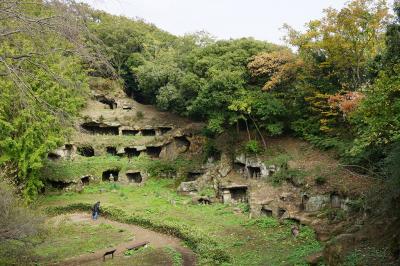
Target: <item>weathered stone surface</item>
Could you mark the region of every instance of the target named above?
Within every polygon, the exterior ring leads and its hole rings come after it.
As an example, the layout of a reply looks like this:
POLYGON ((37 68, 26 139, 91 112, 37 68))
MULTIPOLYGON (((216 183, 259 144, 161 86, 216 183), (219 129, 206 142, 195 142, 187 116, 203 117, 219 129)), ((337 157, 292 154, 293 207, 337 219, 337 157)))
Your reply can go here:
POLYGON ((178 190, 178 192, 193 192, 198 191, 197 183, 196 181, 192 181, 190 182, 183 182, 179 185, 178 190))
POLYGON ((331 200, 331 207, 334 208, 340 208, 341 206, 341 200, 339 195, 335 194, 333 194, 333 196, 332 194, 330 198, 331 200))
POLYGON ((120 156, 124 154, 125 154, 125 152, 124 148, 119 148, 117 151, 117 155, 121 155, 120 156))
POLYGON ((311 196, 308 200, 304 205, 305 209, 305 211, 310 212, 318 211, 325 207, 329 202, 330 200, 329 196, 321 195, 317 195, 319 196, 311 196))
POLYGON ((172 141, 165 145, 164 145, 160 154, 160 158, 169 160, 173 160, 174 159, 179 155, 188 151, 190 145, 190 141, 185 141, 179 138, 183 138, 186 136, 178 136, 180 137, 175 137, 172 141))
POLYGON ((269 174, 269 168, 257 157, 248 157, 247 158, 245 154, 241 154, 237 156, 236 157, 234 161, 236 163, 243 164, 245 168, 241 170, 240 174, 244 175, 247 178, 258 178, 267 177, 269 174), (255 174, 253 169, 257 169, 257 173, 255 174))
POLYGON ((293 200, 294 196, 290 193, 288 192, 284 192, 280 194, 279 197, 281 201, 289 201, 293 200))
POLYGON ((232 169, 232 166, 231 161, 227 155, 222 153, 221 158, 218 168, 218 172, 221 176, 222 178, 227 176, 232 169))
POLYGON ((323 262, 323 252, 317 252, 319 253, 315 253, 308 256, 306 258, 307 263, 312 266, 316 266, 320 264, 319 263, 323 262))
POLYGON ((235 162, 240 162, 238 163, 246 164, 246 158, 245 154, 241 154, 235 157, 235 162))
POLYGON ((230 191, 228 189, 224 189, 222 193, 222 197, 224 205, 225 204, 230 204, 232 201, 232 199, 230 191))

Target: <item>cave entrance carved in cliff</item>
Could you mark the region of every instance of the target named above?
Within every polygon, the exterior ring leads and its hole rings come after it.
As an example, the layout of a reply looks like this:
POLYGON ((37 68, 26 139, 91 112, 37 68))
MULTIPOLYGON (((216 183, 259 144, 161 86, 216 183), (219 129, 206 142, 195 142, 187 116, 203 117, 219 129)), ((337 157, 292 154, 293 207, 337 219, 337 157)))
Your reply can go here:
POLYGON ((140 155, 140 151, 139 151, 135 148, 125 147, 127 148, 124 148, 125 155, 129 158, 136 157, 138 157, 140 155))
POLYGON ((259 167, 247 166, 249 177, 252 178, 256 179, 261 177, 261 168, 259 167))
POLYGON ((111 169, 104 171, 102 174, 102 181, 118 181, 119 170, 117 169, 111 169))
POLYGON ((139 130, 127 129, 125 129, 121 131, 122 135, 129 136, 134 136, 138 134, 139 132, 139 130))
POLYGON ((233 202, 241 203, 245 203, 248 202, 247 190, 247 186, 241 186, 239 187, 235 187, 229 188, 229 189, 231 196, 233 202))
POLYGON ((271 209, 266 206, 262 206, 260 214, 262 215, 260 216, 264 216, 271 217, 273 216, 273 212, 272 209, 271 209))
POLYGON ((85 130, 87 132, 91 134, 111 135, 119 135, 119 127, 117 126, 112 126, 104 125, 99 123, 93 122, 89 122, 81 124, 81 128, 85 130))
POLYGON ((128 178, 129 183, 141 183, 143 179, 141 173, 139 172, 127 172, 126 174, 127 180, 128 178))
POLYGON ((107 148, 106 146, 106 153, 110 155, 115 156, 117 155, 117 151, 116 147, 112 146, 108 146, 107 148))
POLYGON ((156 134, 156 133, 154 129, 145 129, 141 130, 142 137, 143 136, 155 136, 156 134))
POLYGON ((159 158, 162 148, 163 147, 149 146, 147 147, 146 148, 146 152, 149 157, 154 158, 159 158))
POLYGON ((92 146, 86 145, 84 146, 79 146, 77 149, 78 154, 82 155, 80 156, 89 157, 93 157, 95 155, 94 148, 92 146))

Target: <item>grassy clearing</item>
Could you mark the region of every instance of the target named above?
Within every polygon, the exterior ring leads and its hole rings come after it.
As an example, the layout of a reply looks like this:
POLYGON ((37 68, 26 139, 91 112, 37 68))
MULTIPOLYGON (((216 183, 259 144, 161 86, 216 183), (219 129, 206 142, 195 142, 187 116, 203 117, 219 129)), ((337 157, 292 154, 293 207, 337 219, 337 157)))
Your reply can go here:
MULTIPOLYGON (((199 238, 203 237, 217 245, 218 249, 229 255, 229 262, 225 262, 224 265, 288 265, 303 264, 305 256, 322 249, 321 245, 317 242, 311 229, 303 227, 299 237, 295 239, 290 234, 290 224, 280 224, 275 219, 271 222, 268 218, 256 220, 250 220, 246 214, 235 214, 232 207, 223 204, 203 205, 190 205, 190 198, 178 195, 172 188, 174 180, 150 180, 144 185, 139 187, 123 186, 108 184, 102 184, 85 187, 84 193, 65 193, 61 195, 53 195, 43 196, 40 200, 41 207, 60 206, 76 203, 83 203, 92 204, 99 199, 107 209, 119 208, 129 215, 126 219, 133 222, 147 222, 159 226, 168 225, 169 230, 175 228, 182 229, 199 238), (264 225, 272 222, 271 226, 264 225)), ((200 263, 204 265, 210 265, 209 259, 201 249, 206 246, 200 245, 197 251, 200 256, 200 263)))
POLYGON ((83 254, 90 253, 103 248, 112 247, 117 244, 131 240, 134 236, 132 234, 124 229, 115 227, 111 225, 102 223, 96 224, 92 224, 85 222, 73 222, 66 220, 59 223, 50 225, 48 233, 40 243, 35 246, 34 252, 41 262, 52 263, 60 261, 64 259, 77 256, 83 254))

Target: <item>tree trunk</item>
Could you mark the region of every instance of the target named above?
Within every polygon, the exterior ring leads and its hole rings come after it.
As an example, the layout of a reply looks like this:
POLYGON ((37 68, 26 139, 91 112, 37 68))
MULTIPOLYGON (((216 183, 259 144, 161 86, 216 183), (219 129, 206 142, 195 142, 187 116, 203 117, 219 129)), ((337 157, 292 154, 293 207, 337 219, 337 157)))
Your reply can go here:
POLYGON ((264 148, 266 149, 267 147, 266 142, 258 126, 257 125, 256 121, 255 121, 251 115, 249 115, 250 118, 253 122, 255 126, 257 131, 260 136, 263 143, 264 148))

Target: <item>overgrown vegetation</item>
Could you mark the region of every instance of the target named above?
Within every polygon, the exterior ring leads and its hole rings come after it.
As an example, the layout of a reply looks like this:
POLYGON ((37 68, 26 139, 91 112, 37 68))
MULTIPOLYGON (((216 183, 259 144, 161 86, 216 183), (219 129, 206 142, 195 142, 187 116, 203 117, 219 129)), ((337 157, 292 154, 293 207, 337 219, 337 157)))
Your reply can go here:
POLYGON ((39 214, 29 209, 24 208, 21 201, 16 197, 14 192, 9 186, 2 182, 0 182, 0 260, 0 264, 5 265, 20 265, 27 264, 34 256, 32 249, 34 243, 33 239, 44 232, 43 219, 39 214))
MULTIPOLYGON (((258 153, 257 140, 266 148, 265 135, 276 136, 286 133, 301 137, 324 149, 336 149, 346 164, 358 165, 387 177, 392 171, 385 158, 393 155, 399 134, 397 100, 399 69, 398 63, 399 2, 394 3, 395 17, 389 17, 389 8, 383 0, 352 0, 342 10, 327 9, 322 19, 309 22, 304 34, 286 26, 288 44, 297 48, 295 54, 286 48, 248 38, 233 40, 216 40, 203 33, 176 37, 142 21, 115 16, 94 10, 83 4, 75 5, 67 1, 62 4, 57 1, 44 2, 38 1, 10 1, 14 13, 32 17, 32 25, 46 29, 36 33, 12 32, 18 25, 29 26, 17 19, 3 19, 1 24, 11 32, 2 40, 3 56, 2 67, 6 77, 3 81, 1 116, 2 137, 0 143, 3 150, 0 163, 14 182, 22 187, 27 198, 33 198, 43 185, 40 173, 46 153, 60 144, 67 131, 61 125, 74 116, 83 104, 88 85, 88 76, 95 76, 99 82, 92 82, 94 86, 111 87, 102 85, 118 75, 122 77, 128 95, 134 95, 141 102, 155 104, 161 109, 171 111, 191 118, 207 121, 207 136, 215 136, 234 127, 248 131, 248 152, 258 153), (67 38, 65 24, 56 19, 51 26, 40 24, 40 19, 61 13, 66 21, 72 18, 78 22, 66 28, 81 34, 81 38, 67 38), (103 51, 116 71, 109 67, 98 67, 104 60, 89 53, 62 53, 77 46, 89 47, 88 51, 103 51), (15 66, 21 58, 30 58, 21 62, 18 69, 8 69, 7 66, 15 66), (56 52, 48 44, 49 38, 55 38, 56 52), (82 18, 71 10, 78 10, 85 18, 85 24, 81 24, 82 18), (11 44, 18 48, 11 53, 11 44), (92 66, 95 58, 99 64, 92 66), (42 53, 35 53, 39 46, 42 53), (41 67, 32 67, 40 62, 41 67), (60 29, 57 35, 53 29, 60 29), (25 41, 26 45, 18 45, 25 41)), ((137 120, 144 114, 137 113, 137 120)), ((8 8, 5 2, 0 8, 8 8)))

